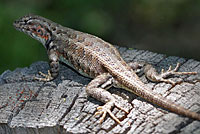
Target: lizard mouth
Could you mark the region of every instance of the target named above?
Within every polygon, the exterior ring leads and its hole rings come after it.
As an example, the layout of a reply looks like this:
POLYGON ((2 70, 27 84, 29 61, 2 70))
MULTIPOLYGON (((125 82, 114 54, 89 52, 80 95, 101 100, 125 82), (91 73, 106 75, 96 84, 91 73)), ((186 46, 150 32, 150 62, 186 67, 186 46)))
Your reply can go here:
POLYGON ((29 30, 30 31, 28 27, 26 26, 26 22, 21 20, 16 20, 15 22, 14 20, 13 26, 14 26, 16 30, 29 34, 29 30))
POLYGON ((18 30, 20 25, 18 20, 16 20, 15 22, 14 20, 13 26, 18 30))
POLYGON ((17 30, 22 31, 20 30, 24 29, 24 27, 25 23, 19 20, 16 20, 13 24, 13 25, 17 30))
POLYGON ((31 14, 29 14, 25 16, 20 18, 15 21, 14 21, 13 25, 17 30, 25 32, 25 31, 29 31, 29 23, 28 22, 34 17, 31 17, 31 14))

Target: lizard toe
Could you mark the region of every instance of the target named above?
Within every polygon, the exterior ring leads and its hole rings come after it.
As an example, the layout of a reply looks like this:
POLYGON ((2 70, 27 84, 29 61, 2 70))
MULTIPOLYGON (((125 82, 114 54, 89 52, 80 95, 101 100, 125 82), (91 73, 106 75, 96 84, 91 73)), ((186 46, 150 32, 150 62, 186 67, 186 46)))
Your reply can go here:
POLYGON ((48 69, 48 74, 45 74, 41 72, 39 72, 39 75, 43 76, 45 78, 34 77, 35 80, 42 81, 49 81, 53 80, 53 76, 52 78, 50 71, 48 69))
POLYGON ((98 115, 102 115, 100 118, 100 123, 102 123, 103 122, 105 118, 107 113, 118 123, 121 124, 121 123, 117 117, 111 112, 110 107, 107 106, 109 105, 104 104, 106 105, 97 107, 97 111, 98 110, 94 115, 94 116, 98 115))

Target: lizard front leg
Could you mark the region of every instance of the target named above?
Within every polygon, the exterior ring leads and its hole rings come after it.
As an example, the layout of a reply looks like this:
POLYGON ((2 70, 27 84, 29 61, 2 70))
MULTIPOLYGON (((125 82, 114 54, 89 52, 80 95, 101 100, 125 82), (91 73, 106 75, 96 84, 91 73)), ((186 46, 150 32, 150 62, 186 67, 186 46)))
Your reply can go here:
POLYGON ((120 124, 120 122, 117 118, 111 111, 112 107, 115 106, 120 109, 128 113, 128 111, 118 105, 115 101, 116 101, 114 97, 111 93, 106 90, 105 91, 106 87, 110 87, 113 83, 113 77, 108 73, 104 73, 98 76, 89 83, 86 88, 86 91, 88 95, 93 97, 100 101, 105 103, 105 105, 101 106, 100 105, 97 109, 98 111, 93 115, 95 116, 99 114, 101 114, 102 115, 100 119, 100 123, 102 123, 104 119, 105 118, 107 113, 118 123, 120 124))
POLYGON ((59 73, 59 58, 57 52, 57 51, 52 48, 53 49, 51 49, 48 51, 49 59, 50 70, 48 70, 48 74, 45 74, 41 72, 38 73, 43 76, 45 77, 43 78, 41 78, 35 77, 36 80, 43 81, 50 81, 57 77, 59 73))

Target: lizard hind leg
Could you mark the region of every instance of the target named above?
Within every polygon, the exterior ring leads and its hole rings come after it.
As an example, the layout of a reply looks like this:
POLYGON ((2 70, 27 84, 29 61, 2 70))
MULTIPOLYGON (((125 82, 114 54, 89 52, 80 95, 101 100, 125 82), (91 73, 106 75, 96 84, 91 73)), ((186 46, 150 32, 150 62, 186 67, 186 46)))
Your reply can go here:
POLYGON ((111 86, 109 85, 113 83, 107 81, 112 81, 113 78, 112 77, 109 73, 104 73, 98 76, 89 83, 86 88, 86 91, 88 95, 93 97, 100 101, 106 103, 102 106, 97 107, 97 112, 93 115, 95 116, 101 114, 99 115, 103 115, 100 118, 100 123, 102 123, 103 122, 105 118, 107 113, 118 123, 120 124, 120 122, 118 118, 111 112, 111 109, 115 106, 120 109, 126 112, 128 111, 121 107, 116 104, 116 100, 112 94, 103 88, 101 87, 111 86))
POLYGON ((178 72, 179 66, 180 68, 180 63, 177 63, 176 67, 173 70, 171 65, 167 71, 164 71, 164 69, 162 69, 160 74, 158 74, 158 73, 154 67, 152 65, 148 64, 145 66, 144 71, 146 77, 150 80, 154 82, 164 82, 169 83, 173 85, 177 84, 176 83, 176 82, 169 79, 165 79, 168 77, 172 75, 195 75, 198 73, 196 72, 178 72))
POLYGON ((135 62, 129 62, 127 63, 132 69, 135 73, 140 73, 142 69, 145 65, 146 63, 142 61, 139 61, 135 62))

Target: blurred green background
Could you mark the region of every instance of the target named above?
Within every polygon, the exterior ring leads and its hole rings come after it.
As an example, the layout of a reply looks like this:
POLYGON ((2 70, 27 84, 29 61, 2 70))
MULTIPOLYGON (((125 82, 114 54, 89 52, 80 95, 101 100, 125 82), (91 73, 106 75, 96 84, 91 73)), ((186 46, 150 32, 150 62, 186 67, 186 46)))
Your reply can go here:
POLYGON ((0 66, 0 74, 6 70, 13 70, 18 67, 25 67, 36 61, 43 60, 47 60, 46 51, 40 43, 24 34, 15 30, 12 24, 14 20, 29 13, 40 15, 50 19, 65 26, 81 31, 90 33, 96 35, 113 44, 133 48, 142 49, 165 54, 172 55, 200 60, 200 0, 0 0, 0 55, 1 59, 0 66))

